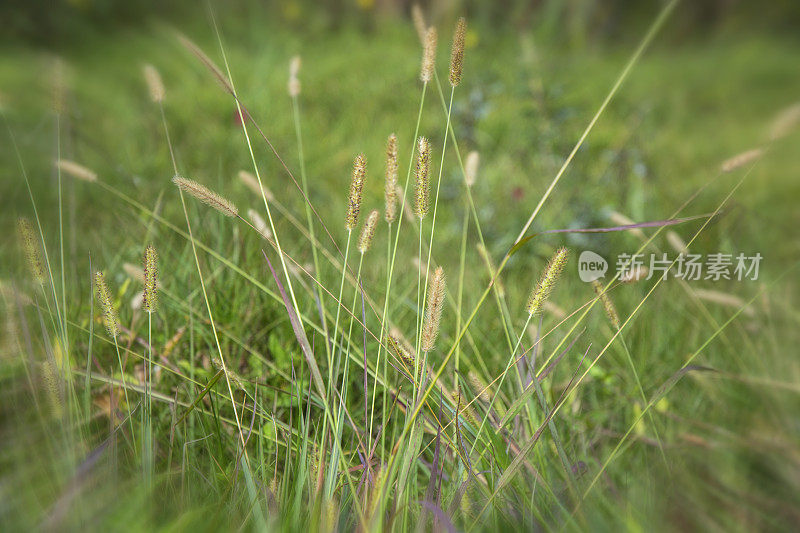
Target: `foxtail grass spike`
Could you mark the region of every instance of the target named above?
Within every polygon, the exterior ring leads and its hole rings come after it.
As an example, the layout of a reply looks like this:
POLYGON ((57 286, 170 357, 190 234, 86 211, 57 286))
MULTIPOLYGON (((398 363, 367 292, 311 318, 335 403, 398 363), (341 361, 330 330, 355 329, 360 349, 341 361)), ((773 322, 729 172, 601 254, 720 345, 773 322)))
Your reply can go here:
POLYGON ((538 316, 542 311, 544 302, 547 300, 561 273, 568 259, 568 249, 562 247, 556 251, 544 271, 536 287, 529 298, 526 309, 531 316, 538 316))
POLYGON ((53 62, 52 79, 52 103, 54 112, 58 114, 64 114, 67 110, 67 88, 68 84, 67 77, 67 68, 63 60, 57 57, 53 62))
POLYGON ((770 127, 770 140, 778 140, 788 135, 800 122, 800 101, 783 110, 775 117, 770 127))
POLYGON ((434 348, 436 339, 439 332, 445 294, 446 289, 445 282, 445 277, 441 266, 435 270, 428 293, 425 320, 422 333, 421 348, 423 352, 429 352, 434 348))
POLYGON ((300 56, 294 56, 290 61, 288 85, 287 86, 289 95, 293 98, 299 96, 301 89, 301 85, 299 79, 299 73, 301 65, 301 60, 300 56))
POLYGON ((379 216, 378 210, 372 210, 368 216, 360 234, 357 247, 359 252, 363 254, 367 252, 371 246, 379 216))
POLYGON ((619 316, 611 298, 605 290, 603 284, 596 280, 592 280, 592 286, 604 308, 604 310, 610 322, 615 329, 620 329, 620 321, 619 316))
POLYGON ((153 65, 147 64, 143 66, 143 73, 149 92, 151 100, 155 103, 162 103, 165 97, 165 88, 161 77, 157 69, 153 65))
POLYGON ((62 171, 76 179, 89 182, 97 182, 97 174, 93 171, 84 166, 72 161, 63 159, 59 159, 56 163, 56 166, 62 171))
POLYGON ((143 260, 144 289, 143 293, 142 308, 147 312, 151 314, 157 312, 158 282, 157 254, 153 245, 148 245, 145 250, 143 260))
POLYGON ((726 160, 721 164, 720 168, 722 172, 729 172, 746 165, 757 159, 763 154, 764 150, 761 148, 756 148, 741 153, 726 160))
POLYGON ((437 33, 436 28, 432 27, 427 30, 424 42, 423 56, 422 60, 420 78, 423 83, 427 83, 431 81, 433 77, 433 72, 435 67, 435 63, 437 43, 437 33))
POLYGON ((105 327, 108 333, 112 338, 116 338, 119 333, 119 322, 116 311, 114 307, 112 298, 103 273, 99 271, 95 275, 95 287, 97 295, 103 315, 103 319, 105 327))
POLYGON ((220 84, 224 90, 235 96, 235 92, 228 79, 221 70, 196 44, 186 37, 182 35, 178 35, 179 40, 185 48, 195 55, 197 59, 202 62, 220 84))
POLYGON ((466 21, 464 17, 460 17, 457 22, 454 34, 451 52, 450 73, 449 80, 452 87, 456 87, 460 84, 462 76, 464 51, 465 45, 466 21))
POLYGON ((397 140, 396 134, 392 133, 388 138, 387 143, 386 166, 385 189, 385 220, 390 224, 396 219, 397 213, 398 164, 397 159, 398 155, 397 140))
POLYGON ((350 191, 348 201, 348 205, 345 218, 345 226, 348 231, 351 231, 357 227, 361 203, 362 192, 364 183, 366 176, 366 160, 364 154, 359 154, 354 161, 350 191))
POLYGON ((476 151, 472 151, 466 156, 465 167, 465 178, 466 184, 470 187, 474 186, 477 176, 479 164, 479 153, 476 151))
POLYGON ((177 187, 226 216, 233 217, 238 216, 238 210, 233 203, 193 180, 179 176, 175 176, 172 180, 177 187))
POLYGON ((422 8, 416 3, 412 4, 411 12, 412 20, 419 39, 420 43, 424 45, 426 37, 427 31, 427 27, 424 16, 422 8))
POLYGON ((421 219, 427 215, 429 206, 429 176, 430 154, 430 144, 426 137, 420 137, 418 143, 418 153, 416 171, 415 210, 416 216, 421 219))
POLYGON ((242 183, 260 198, 263 194, 269 202, 274 201, 274 196, 270 190, 265 186, 260 186, 256 177, 251 173, 245 170, 239 170, 238 176, 242 183))
POLYGON ((28 266, 32 278, 38 283, 42 284, 45 280, 45 275, 44 264, 39 244, 32 224, 28 219, 20 217, 17 221, 17 230, 20 241, 28 266))
POLYGON ((248 217, 255 228, 266 240, 271 240, 273 236, 270 229, 264 220, 254 209, 250 208, 247 212, 248 217))

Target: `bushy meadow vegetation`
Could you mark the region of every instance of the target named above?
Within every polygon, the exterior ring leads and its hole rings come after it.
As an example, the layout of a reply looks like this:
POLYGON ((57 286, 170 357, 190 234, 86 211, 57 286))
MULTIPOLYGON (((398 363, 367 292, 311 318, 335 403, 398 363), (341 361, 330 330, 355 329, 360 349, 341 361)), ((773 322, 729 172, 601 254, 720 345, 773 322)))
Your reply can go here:
POLYGON ((675 0, 654 4, 627 25, 619 42, 572 30, 568 45, 558 38, 560 21, 540 9, 527 28, 499 31, 488 13, 458 2, 377 11, 371 2, 359 2, 332 28, 301 24, 305 3, 248 4, 202 3, 180 16, 90 32, 48 52, 21 41, 0 47, 2 210, 0 417, 0 524, 4 530, 282 530, 291 531, 622 530, 788 530, 800 521, 800 393, 798 273, 800 79, 797 38, 721 25, 710 35, 677 38, 683 5, 675 0), (705 261, 697 280, 685 274, 694 255, 705 261))

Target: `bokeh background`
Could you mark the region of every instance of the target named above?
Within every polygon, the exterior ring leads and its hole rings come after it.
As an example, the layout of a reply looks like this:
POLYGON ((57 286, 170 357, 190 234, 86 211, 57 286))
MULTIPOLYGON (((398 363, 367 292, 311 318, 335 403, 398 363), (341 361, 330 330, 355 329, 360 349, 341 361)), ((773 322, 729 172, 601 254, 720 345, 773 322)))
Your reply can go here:
MULTIPOLYGON (((718 295, 697 306, 676 283, 665 283, 638 313, 628 337, 647 392, 656 391, 739 307, 763 291, 753 305, 705 349, 697 362, 719 372, 685 376, 659 411, 672 468, 664 467, 645 426, 609 473, 592 514, 609 527, 649 527, 652 518, 668 529, 781 529, 800 522, 799 328, 800 314, 797 262, 800 258, 797 129, 772 142, 775 117, 797 117, 800 98, 800 5, 797 1, 683 0, 678 5, 599 120, 531 230, 616 226, 615 212, 638 222, 668 219, 689 197, 695 198, 680 216, 713 212, 746 174, 721 216, 691 245, 697 253, 763 254, 758 282, 702 281, 692 286, 718 295), (768 152, 751 166, 720 174, 723 160, 763 145, 768 152)), ((138 320, 130 304, 138 289, 121 266, 139 261, 145 238, 157 239, 169 290, 200 307, 187 241, 154 223, 146 212, 87 182, 64 181, 65 234, 59 241, 56 158, 72 159, 94 170, 101 180, 182 227, 184 217, 172 183, 169 154, 140 69, 145 63, 158 67, 167 88, 165 109, 181 171, 221 191, 245 209, 260 203, 234 176, 250 162, 233 102, 175 37, 184 33, 221 64, 220 40, 241 97, 292 169, 297 167, 295 128, 286 88, 290 58, 301 55, 303 137, 312 201, 339 238, 352 157, 363 151, 375 170, 364 191, 369 208, 382 206, 382 159, 386 136, 395 130, 403 154, 408 154, 419 100, 419 42, 410 19, 410 2, 384 0, 175 2, 90 0, 44 1, 5 0, 0 7, 0 101, 5 119, 0 144, 0 275, 4 287, 24 287, 25 268, 12 235, 17 216, 31 216, 31 202, 19 165, 27 171, 48 243, 54 251, 64 244, 70 318, 83 328, 90 322, 89 259, 110 273, 124 324, 138 320), (56 126, 52 99, 60 93, 65 110, 56 126)), ((502 258, 664 4, 659 1, 544 0, 530 1, 420 1, 429 23, 439 27, 441 74, 453 22, 461 14, 469 18, 464 80, 454 99, 452 120, 462 153, 478 150, 482 168, 473 192, 491 256, 502 258)), ((11 351, 5 351, 2 377, 0 495, 3 521, 16 528, 35 527, 52 515, 65 481, 25 454, 41 437, 36 416, 26 414, 31 394, 11 351)), ((622 352, 615 349, 598 365, 561 420, 572 451, 593 473, 638 414, 637 393, 622 352)), ((213 303, 221 323, 276 364, 287 367, 298 351, 282 310, 223 269, 215 271, 213 303)), ((515 255, 504 275, 510 309, 521 310, 541 267, 557 245, 594 250, 609 258, 633 250, 641 243, 634 233, 572 234, 536 240, 515 255)), ((441 263, 457 268, 464 210, 460 170, 452 153, 445 160, 435 254, 441 263)), ((240 228, 232 231, 192 203, 199 236, 245 269, 266 278, 258 244, 240 228)), ((304 204, 263 142, 254 146, 265 182, 289 212, 303 219, 304 204)), ((592 295, 577 278, 573 262, 553 302, 570 311, 592 295)), ((230 343, 237 370, 279 389, 287 384, 230 343)), ((473 304, 488 280, 477 252, 469 247, 465 305, 473 304)), ((420 127, 441 144, 445 114, 432 92, 420 127)), ((302 262, 312 260, 309 246, 284 218, 278 219, 288 246, 302 262)), ((650 283, 614 294, 621 313, 630 313, 649 291, 650 283)), ((114 510, 90 523, 99 528, 115 517, 132 517, 108 490, 94 504, 114 510)), ((504 363, 481 353, 471 353, 465 365, 495 376, 504 363)), ((580 345, 605 344, 608 331, 599 312, 580 345)), ((183 312, 166 313, 162 344, 187 322, 183 312)), ((498 330, 497 317, 483 310, 476 323, 489 336, 498 330)), ((554 377, 554 395, 566 385, 579 355, 554 377)), ((365 267, 380 295, 383 262, 365 267)), ((407 241, 403 270, 410 273, 416 242, 407 241)), ((164 381, 164 393, 192 394, 185 385, 164 381)), ((700 225, 696 223, 674 228, 687 241, 700 225)), ((453 339, 454 319, 445 317, 444 343, 453 339)), ((85 360, 86 340, 76 336, 76 359, 85 360)), ((104 369, 113 363, 110 350, 97 356, 104 369)), ((170 415, 165 411, 160 421, 163 435, 169 431, 170 415)), ((189 349, 183 345, 173 355, 176 366, 189 349)), ((275 402, 280 417, 292 410, 275 402)), ((226 526, 209 518, 205 527, 226 526)), ((375 248, 386 249, 380 233, 375 248)), ((336 272, 324 272, 334 286, 336 272)), ((212 371, 198 368, 198 380, 212 371)))

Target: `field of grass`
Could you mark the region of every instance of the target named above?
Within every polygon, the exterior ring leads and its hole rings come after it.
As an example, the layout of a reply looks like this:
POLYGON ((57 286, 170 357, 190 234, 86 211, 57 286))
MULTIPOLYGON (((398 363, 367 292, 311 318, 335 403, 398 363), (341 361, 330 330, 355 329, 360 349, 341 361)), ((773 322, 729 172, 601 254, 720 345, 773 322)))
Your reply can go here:
POLYGON ((726 30, 682 40, 668 7, 659 7, 617 42, 553 43, 538 29, 497 32, 489 20, 467 20, 462 80, 452 91, 447 77, 456 12, 437 11, 438 47, 434 79, 420 82, 422 46, 411 19, 364 14, 332 31, 292 24, 254 9, 244 12, 215 4, 215 12, 198 9, 179 24, 157 21, 88 33, 51 53, 21 42, 0 47, 0 105, 3 122, 0 155, 2 332, 0 336, 0 526, 4 530, 499 530, 787 530, 800 521, 800 361, 798 160, 800 81, 797 65, 800 42, 778 34, 726 30), (615 258, 636 252, 675 260, 686 243, 691 254, 762 255, 757 279, 682 280, 671 273, 620 283, 615 258), (391 225, 384 220, 387 137, 396 132, 398 176, 407 203, 391 225), (429 212, 416 216, 418 135, 430 140, 429 212), (239 215, 232 217, 178 189, 171 179, 189 177, 235 204, 239 215), (345 228, 354 159, 361 153, 367 161, 359 217, 350 239, 345 228), (579 255, 589 249, 610 261, 598 293, 579 276, 579 255), (145 311, 142 262, 148 244, 157 251, 157 310, 145 311), (371 209, 380 212, 372 246, 361 254, 359 234, 371 209), (142 67, 153 66, 166 87, 163 102, 153 100, 142 67), (548 263, 562 246, 570 252, 562 274, 547 277, 548 263), (529 295, 543 296, 542 284, 553 286, 540 314, 529 315, 529 295), (301 56, 296 99, 287 92, 292 57, 301 56), (446 292, 427 291, 438 265, 444 271, 446 292), (103 272, 110 291, 107 301, 98 296, 96 272, 103 272), (475 176, 463 168, 473 150, 480 156, 475 176), (263 194, 240 178, 244 171, 264 184, 263 194), (28 232, 15 233, 20 216, 29 221, 28 232))

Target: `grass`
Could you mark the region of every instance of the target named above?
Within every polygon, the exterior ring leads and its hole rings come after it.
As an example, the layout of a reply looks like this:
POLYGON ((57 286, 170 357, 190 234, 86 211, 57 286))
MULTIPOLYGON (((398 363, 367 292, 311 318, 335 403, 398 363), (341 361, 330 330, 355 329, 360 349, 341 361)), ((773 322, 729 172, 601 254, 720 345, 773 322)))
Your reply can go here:
MULTIPOLYGON (((677 46, 650 21, 634 33, 655 37, 630 64, 640 41, 591 49, 563 49, 532 33, 498 35, 484 20, 469 21, 463 81, 450 92, 446 73, 452 21, 440 23, 437 77, 423 88, 419 76, 420 45, 409 21, 377 19, 374 33, 351 26, 322 34, 245 21, 222 9, 211 21, 191 15, 181 27, 233 81, 239 103, 218 86, 206 68, 161 24, 87 37, 59 51, 66 67, 64 113, 54 114, 50 102, 54 58, 22 44, 0 50, 4 124, 0 219, 10 238, 0 241, 4 332, 0 522, 8 528, 373 530, 422 528, 631 529, 782 529, 798 521, 798 363, 792 356, 798 322, 796 133, 768 144, 768 128, 775 114, 798 100, 800 85, 794 66, 798 43, 767 34, 745 39, 724 32, 677 46), (640 250, 672 253, 666 231, 680 234, 693 253, 762 253, 759 281, 614 281, 614 263, 602 284, 620 316, 620 328, 609 322, 592 287, 577 277, 577 255, 588 248, 608 258, 640 250), (418 135, 431 139, 432 211, 422 220, 402 214, 390 226, 380 217, 373 247, 357 255, 344 221, 353 157, 363 151, 368 162, 358 233, 370 209, 383 210, 383 167, 387 135, 398 134, 398 182, 413 175, 418 135), (242 218, 226 217, 177 190, 169 180, 177 173, 197 180, 246 211, 251 207, 267 220, 272 241, 242 218), (524 312, 528 292, 560 245, 574 252, 539 319, 524 312), (448 286, 438 341, 431 352, 419 351, 429 284, 435 266, 443 266, 448 286), (159 255, 159 309, 152 315, 132 305, 143 286, 123 265, 137 264, 151 242, 159 255), (31 279, 11 231, 18 215, 30 218, 45 253, 46 276, 41 286, 31 279), (514 247, 529 232, 614 226, 612 211, 641 223, 716 212, 719 216, 637 231, 543 234, 514 247), (95 270, 105 271, 122 326, 117 337, 106 336, 91 284, 95 270), (159 69, 167 89, 163 109, 150 101, 140 67, 147 62, 159 69), (730 173, 718 172, 723 159, 764 144, 764 156, 730 173), (73 160, 97 173, 97 183, 75 180, 51 165, 58 158, 73 160), (299 96, 286 94, 290 59, 302 55, 299 96), (481 153, 477 181, 464 187, 464 160, 471 149, 481 153), (241 169, 254 173, 269 193, 255 194, 236 177, 241 169), (420 357, 406 362, 397 346, 416 347, 420 357)), ((413 206, 413 181, 405 182, 405 202, 413 206)))

